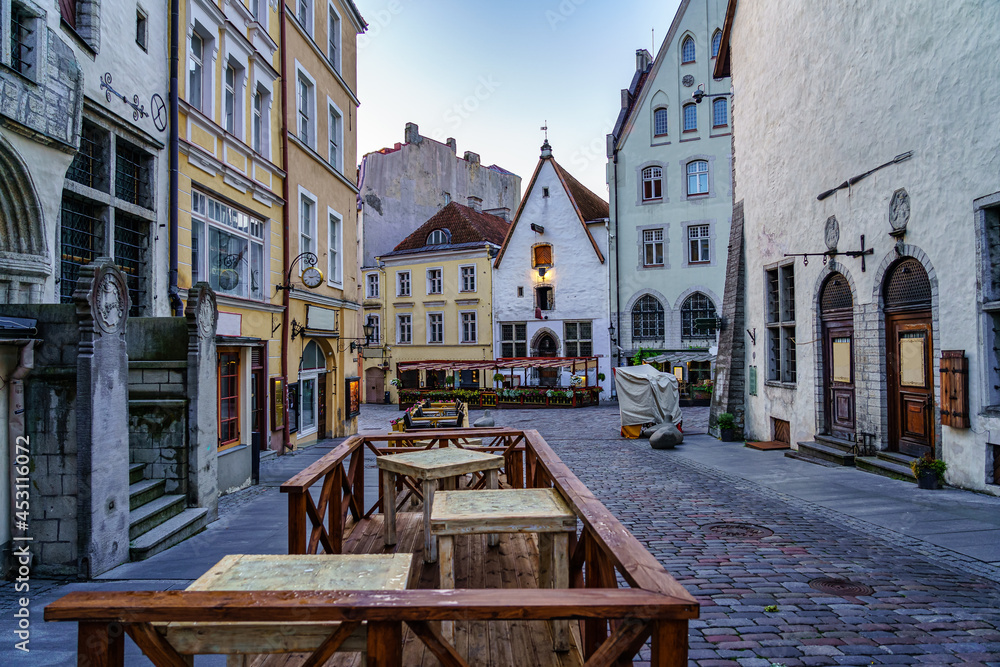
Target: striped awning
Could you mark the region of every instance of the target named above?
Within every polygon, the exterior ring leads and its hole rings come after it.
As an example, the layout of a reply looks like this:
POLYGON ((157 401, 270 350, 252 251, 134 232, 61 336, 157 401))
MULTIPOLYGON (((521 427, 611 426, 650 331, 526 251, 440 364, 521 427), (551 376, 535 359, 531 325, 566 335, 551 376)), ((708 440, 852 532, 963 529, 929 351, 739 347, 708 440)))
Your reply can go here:
POLYGON ((490 360, 461 361, 455 360, 436 360, 401 362, 397 364, 399 372, 414 370, 449 370, 453 371, 487 369, 544 368, 566 368, 582 370, 591 366, 597 367, 598 357, 528 357, 526 358, 506 358, 490 360))

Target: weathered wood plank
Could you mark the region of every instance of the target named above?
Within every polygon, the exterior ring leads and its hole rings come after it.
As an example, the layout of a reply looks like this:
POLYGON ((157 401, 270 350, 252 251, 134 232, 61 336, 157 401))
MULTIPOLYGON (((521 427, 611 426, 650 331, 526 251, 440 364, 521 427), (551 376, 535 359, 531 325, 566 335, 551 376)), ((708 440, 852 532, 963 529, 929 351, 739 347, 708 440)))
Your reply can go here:
POLYGON ((622 664, 631 664, 630 658, 640 649, 650 634, 650 625, 644 622, 629 620, 622 623, 586 662, 584 667, 616 667, 622 664))
POLYGON ((179 654, 174 647, 167 642, 149 623, 125 625, 125 630, 140 649, 157 667, 190 667, 194 663, 189 659, 179 654))
POLYGON ((369 623, 368 638, 367 667, 402 667, 402 624, 398 621, 375 621, 369 623))
POLYGON ((688 662, 688 623, 686 619, 676 621, 658 621, 653 624, 652 635, 651 667, 686 667, 688 662))
POLYGON ((331 656, 344 644, 345 640, 352 636, 361 626, 361 622, 344 622, 317 647, 301 667, 322 667, 331 656))
POLYGON ((465 661, 455 648, 431 626, 427 622, 414 621, 408 623, 414 632, 441 663, 445 667, 469 667, 469 663, 465 661))
POLYGON ((77 650, 79 667, 124 667, 124 632, 121 626, 117 624, 110 624, 106 621, 99 622, 80 622, 78 629, 78 643, 77 650))

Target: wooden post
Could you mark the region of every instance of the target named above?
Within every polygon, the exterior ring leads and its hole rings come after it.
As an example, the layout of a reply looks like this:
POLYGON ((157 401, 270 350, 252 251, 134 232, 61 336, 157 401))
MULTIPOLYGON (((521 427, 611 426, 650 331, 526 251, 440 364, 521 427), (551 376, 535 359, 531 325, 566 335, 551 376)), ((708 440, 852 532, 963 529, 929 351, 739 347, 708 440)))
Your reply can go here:
POLYGON ((367 667, 402 667, 402 621, 369 621, 367 633, 367 667))
POLYGON ((423 513, 425 538, 424 553, 424 562, 429 563, 433 563, 437 561, 437 539, 431 534, 429 529, 432 506, 437 484, 437 480, 431 479, 427 479, 422 481, 423 501, 424 502, 423 513))
POLYGON ((328 533, 334 549, 338 554, 343 552, 344 517, 343 498, 343 477, 344 473, 342 465, 338 465, 330 474, 334 476, 329 503, 327 510, 328 533))
POLYGON ((364 514, 365 508, 364 458, 367 447, 359 444, 352 453, 349 469, 353 471, 353 478, 351 481, 353 498, 361 514, 354 517, 356 521, 360 520, 364 514))
MULTIPOLYGON (((551 587, 558 590, 555 595, 559 595, 559 589, 569 589, 568 533, 561 532, 559 533, 550 533, 551 539, 551 562, 550 567, 551 587)), ((554 640, 554 650, 559 651, 568 651, 570 647, 569 620, 555 620, 552 625, 554 640)))
POLYGON ((396 535, 396 474, 380 470, 380 474, 382 481, 382 504, 384 528, 384 544, 387 546, 395 545, 397 540, 396 535))
POLYGON ((301 490, 288 494, 288 554, 306 554, 306 494, 309 490, 301 490))
POLYGON ((651 667, 686 667, 688 663, 688 620, 677 620, 675 621, 657 621, 653 623, 653 629, 651 639, 651 667))
MULTIPOLYGON (((439 556, 439 590, 453 590, 455 586, 454 541, 453 535, 442 535, 437 538, 440 551, 439 556)), ((453 620, 446 620, 441 622, 441 633, 445 640, 454 645, 455 641, 455 625, 453 620)))
POLYGON ((78 625, 78 667, 124 667, 124 632, 120 624, 111 624, 100 621, 81 621, 78 625))

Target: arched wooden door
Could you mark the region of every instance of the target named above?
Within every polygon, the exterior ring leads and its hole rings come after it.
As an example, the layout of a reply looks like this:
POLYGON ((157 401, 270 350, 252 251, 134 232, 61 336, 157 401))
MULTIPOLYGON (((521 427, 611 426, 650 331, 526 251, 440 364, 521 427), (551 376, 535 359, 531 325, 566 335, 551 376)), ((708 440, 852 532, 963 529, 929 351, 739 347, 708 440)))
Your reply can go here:
POLYGON ((925 270, 918 260, 908 258, 902 260, 890 269, 884 282, 883 293, 886 323, 889 450, 915 456, 934 452, 934 414, 931 300, 930 283, 925 270))
MULTIPOLYGON (((557 356, 558 347, 553 337, 547 333, 543 333, 538 340, 537 344, 538 356, 543 357, 553 357, 557 356)), ((543 368, 539 370, 539 384, 543 386, 555 386, 558 382, 559 368, 543 368)))
POLYGON ((848 282, 842 274, 834 273, 825 281, 820 298, 820 310, 823 333, 823 374, 826 422, 826 428, 829 434, 837 438, 854 442, 856 427, 854 353, 853 302, 848 282))

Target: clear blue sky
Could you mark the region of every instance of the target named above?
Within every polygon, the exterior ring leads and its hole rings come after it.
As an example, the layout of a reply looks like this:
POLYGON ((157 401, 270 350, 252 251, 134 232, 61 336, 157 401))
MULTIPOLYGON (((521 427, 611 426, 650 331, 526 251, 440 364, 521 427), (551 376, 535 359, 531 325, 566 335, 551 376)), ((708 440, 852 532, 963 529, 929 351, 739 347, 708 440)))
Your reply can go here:
POLYGON ((438 139, 456 137, 459 156, 468 150, 479 153, 484 164, 496 164, 520 175, 525 189, 535 166, 543 136, 539 128, 547 121, 553 153, 561 165, 607 201, 605 141, 620 108, 620 89, 627 87, 634 72, 636 48, 650 48, 653 28, 658 49, 678 6, 678 0, 373 0, 355 0, 370 28, 358 40, 359 158, 366 153, 401 142, 406 121, 418 124, 422 135, 438 139))

